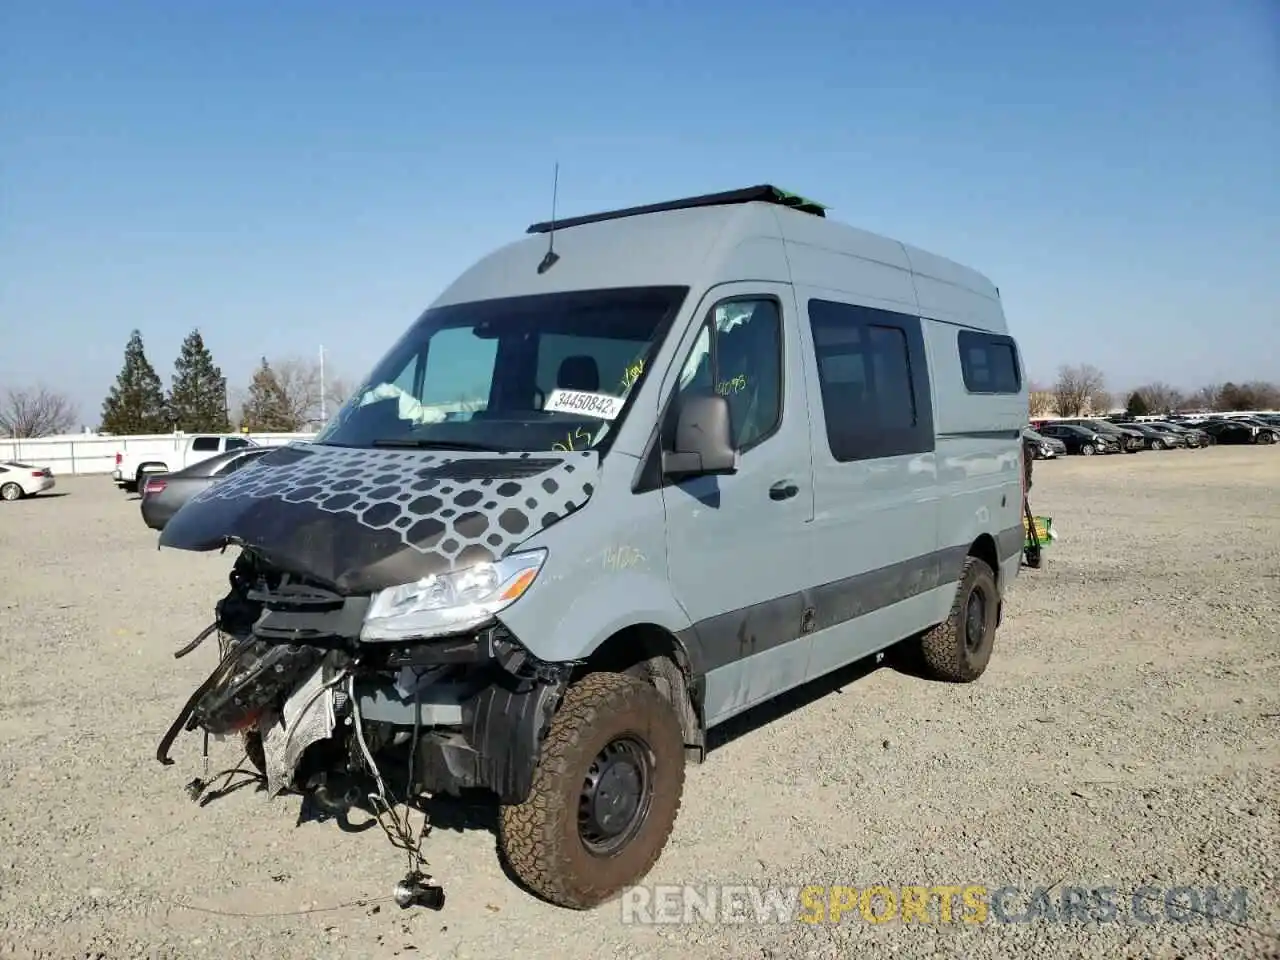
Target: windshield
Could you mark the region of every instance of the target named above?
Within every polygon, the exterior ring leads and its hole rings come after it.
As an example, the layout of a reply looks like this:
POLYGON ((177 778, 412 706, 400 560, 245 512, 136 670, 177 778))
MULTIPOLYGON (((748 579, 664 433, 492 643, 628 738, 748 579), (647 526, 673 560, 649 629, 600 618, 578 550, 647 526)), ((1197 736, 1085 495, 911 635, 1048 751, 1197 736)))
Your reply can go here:
POLYGON ((600 448, 627 411, 629 399, 647 372, 646 365, 660 344, 687 293, 686 287, 648 287, 566 292, 471 302, 428 309, 397 343, 315 439, 317 443, 340 446, 509 451, 577 451, 600 448))

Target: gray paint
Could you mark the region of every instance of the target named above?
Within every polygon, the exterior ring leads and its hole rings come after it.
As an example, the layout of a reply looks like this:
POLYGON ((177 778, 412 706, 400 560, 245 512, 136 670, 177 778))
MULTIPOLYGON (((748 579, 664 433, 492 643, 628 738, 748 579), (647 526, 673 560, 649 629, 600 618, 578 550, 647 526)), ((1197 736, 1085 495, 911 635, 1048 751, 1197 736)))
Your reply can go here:
MULTIPOLYGON (((761 211, 786 225, 791 275, 822 277, 814 287, 763 280, 714 282, 687 303, 654 364, 664 375, 647 378, 630 421, 626 456, 614 450, 605 458, 600 488, 581 513, 530 541, 552 551, 546 574, 560 579, 539 584, 502 618, 540 654, 554 659, 584 656, 619 629, 649 622, 679 635, 697 674, 706 671, 705 720, 711 726, 761 701, 879 650, 946 617, 964 553, 983 533, 997 541, 997 556, 1001 583, 1017 575, 1022 537, 1019 455, 1025 396, 973 396, 963 386, 953 323, 921 320, 930 377, 937 446, 928 453, 838 464, 828 448, 805 302, 813 296, 919 315, 912 301, 921 280, 908 269, 915 260, 942 267, 937 290, 959 291, 949 315, 991 332, 1006 333, 1000 301, 984 278, 942 260, 909 255, 903 247, 786 210, 761 211), (783 306, 785 370, 783 426, 773 437, 742 455, 739 473, 632 495, 629 488, 655 421, 707 313, 721 299, 745 295, 778 296, 783 306), (781 502, 769 501, 766 489, 780 478, 796 481, 802 496, 781 502), (803 625, 806 608, 815 614, 811 630, 803 625), (820 233, 839 242, 823 251, 820 233)), ((619 230, 619 225, 596 224, 600 233, 619 230)))
MULTIPOLYGON (((576 474, 557 472, 565 487, 556 496, 575 507, 556 522, 501 532, 494 553, 545 546, 549 558, 531 589, 500 618, 535 656, 556 662, 585 658, 619 631, 639 625, 657 626, 681 639, 695 673, 705 676, 705 721, 708 727, 805 681, 874 652, 945 618, 964 554, 982 536, 999 543, 1001 584, 1018 574, 1011 530, 1020 526, 1019 430, 1025 422, 1028 396, 973 396, 963 388, 955 339, 961 326, 1007 333, 998 293, 984 276, 938 256, 833 221, 755 202, 738 206, 676 211, 580 226, 556 232, 557 264, 539 275, 548 237, 532 236, 497 250, 464 272, 435 304, 594 287, 687 283, 691 293, 657 351, 607 454, 576 474), (742 456, 739 472, 636 493, 631 487, 648 452, 656 423, 703 319, 719 299, 750 294, 780 298, 784 327, 784 411, 780 430, 742 456), (839 464, 828 447, 805 303, 812 297, 890 310, 921 321, 936 438, 929 451, 839 464), (770 501, 767 488, 786 478, 802 491, 790 500, 770 501)), ((297 463, 286 478, 257 465, 208 492, 207 497, 302 497, 316 509, 341 511, 368 526, 376 503, 380 525, 407 530, 421 517, 439 518, 438 508, 417 507, 411 489, 420 469, 445 458, 415 451, 323 451, 325 472, 297 463)), ((507 508, 525 511, 532 520, 543 508, 518 505, 542 481, 539 475, 484 509, 489 530, 507 508)))

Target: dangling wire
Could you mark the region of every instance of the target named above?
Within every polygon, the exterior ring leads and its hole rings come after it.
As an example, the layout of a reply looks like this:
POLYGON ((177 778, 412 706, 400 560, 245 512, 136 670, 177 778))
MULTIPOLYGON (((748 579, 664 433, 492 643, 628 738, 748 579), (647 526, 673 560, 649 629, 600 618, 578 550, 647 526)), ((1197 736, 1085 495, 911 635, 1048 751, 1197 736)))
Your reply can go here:
POLYGON ((416 873, 427 864, 421 853, 421 847, 428 832, 428 822, 425 817, 416 842, 411 829, 408 800, 412 793, 412 757, 416 747, 416 738, 420 723, 418 716, 418 698, 415 692, 415 708, 414 743, 411 747, 410 780, 405 803, 406 811, 403 820, 398 813, 392 800, 388 795, 385 783, 366 741, 363 730, 363 720, 355 691, 354 676, 348 676, 348 688, 357 740, 365 760, 377 784, 377 792, 368 794, 368 798, 375 809, 375 816, 392 846, 407 853, 410 874, 416 873))

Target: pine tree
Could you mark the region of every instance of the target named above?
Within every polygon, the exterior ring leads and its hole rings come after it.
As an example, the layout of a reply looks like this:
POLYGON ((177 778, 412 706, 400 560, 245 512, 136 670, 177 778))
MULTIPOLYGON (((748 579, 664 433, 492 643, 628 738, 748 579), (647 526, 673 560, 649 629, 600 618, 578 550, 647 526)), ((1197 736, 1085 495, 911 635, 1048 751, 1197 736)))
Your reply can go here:
POLYGON ((1150 409, 1146 399, 1140 391, 1134 391, 1128 399, 1126 407, 1126 412, 1128 416, 1144 416, 1150 414, 1150 409))
POLYGON ((230 428, 226 407, 225 382, 220 369, 215 363, 197 328, 184 339, 175 367, 168 404, 176 428, 188 432, 227 432, 230 428))
POLYGON ((254 432, 290 432, 293 428, 285 392, 275 372, 264 357, 251 382, 241 417, 241 427, 254 432))
POLYGON ((167 410, 162 381, 146 356, 140 332, 135 328, 132 332, 126 347, 123 367, 103 404, 101 431, 117 435, 139 435, 171 432, 171 424, 167 410))

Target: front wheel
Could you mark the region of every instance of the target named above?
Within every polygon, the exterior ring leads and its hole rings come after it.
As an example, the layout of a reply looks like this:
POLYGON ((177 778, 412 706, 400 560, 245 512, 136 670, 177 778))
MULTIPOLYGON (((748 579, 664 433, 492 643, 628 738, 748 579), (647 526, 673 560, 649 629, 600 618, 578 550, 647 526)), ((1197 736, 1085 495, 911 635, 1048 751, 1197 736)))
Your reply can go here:
POLYGON ((1154 439, 1156 440, 1152 440, 1150 446, 1152 450, 1158 451, 1164 449, 1164 442, 1158 439, 1154 439))
POLYGON ((1096 450, 1093 444, 1085 443, 1080 450, 1081 454, 1085 456, 1092 456, 1095 454, 1096 450))
POLYGON ((9 482, 0 486, 0 500, 11 502, 21 499, 23 495, 23 490, 17 483, 9 482))
POLYGON ((1273 433, 1264 431, 1258 435, 1258 443, 1263 444, 1271 444, 1276 442, 1276 435, 1273 433))
POLYGON ((681 803, 685 774, 684 738, 674 709, 652 684, 621 673, 593 673, 570 686, 543 742, 530 794, 523 804, 502 806, 498 834, 501 853, 518 879, 536 894, 557 905, 582 910, 598 906, 645 878, 666 846, 681 803))

